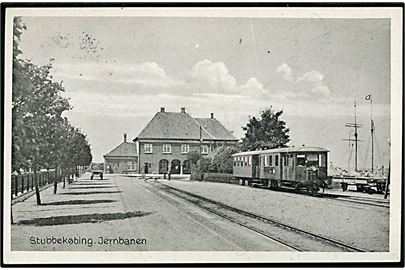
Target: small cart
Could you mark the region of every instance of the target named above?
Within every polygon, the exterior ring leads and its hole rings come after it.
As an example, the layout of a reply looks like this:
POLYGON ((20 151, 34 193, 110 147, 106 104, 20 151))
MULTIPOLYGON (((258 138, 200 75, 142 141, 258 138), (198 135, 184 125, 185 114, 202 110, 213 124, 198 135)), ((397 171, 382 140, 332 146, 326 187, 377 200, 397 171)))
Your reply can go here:
POLYGON ((103 179, 103 171, 101 170, 92 170, 91 173, 91 180, 93 180, 94 176, 97 175, 101 178, 102 181, 103 179))

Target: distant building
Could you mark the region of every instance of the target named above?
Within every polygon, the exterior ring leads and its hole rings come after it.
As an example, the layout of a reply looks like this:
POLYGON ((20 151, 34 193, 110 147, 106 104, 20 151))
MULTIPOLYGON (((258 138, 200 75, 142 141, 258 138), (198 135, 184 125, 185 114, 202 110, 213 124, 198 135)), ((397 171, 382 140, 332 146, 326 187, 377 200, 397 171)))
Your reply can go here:
POLYGON ((141 173, 157 173, 161 174, 170 172, 173 174, 190 174, 191 170, 188 155, 189 152, 194 151, 200 152, 204 155, 209 153, 219 146, 234 144, 238 141, 214 116, 212 112, 210 118, 194 118, 187 113, 183 107, 180 112, 168 112, 162 107, 147 125, 133 141, 136 143, 138 151, 138 171, 141 173))
POLYGON ((138 171, 137 169, 138 159, 136 143, 132 142, 127 142, 127 134, 124 134, 124 141, 114 149, 110 152, 104 155, 104 171, 107 173, 121 174, 124 173, 137 173, 138 171))

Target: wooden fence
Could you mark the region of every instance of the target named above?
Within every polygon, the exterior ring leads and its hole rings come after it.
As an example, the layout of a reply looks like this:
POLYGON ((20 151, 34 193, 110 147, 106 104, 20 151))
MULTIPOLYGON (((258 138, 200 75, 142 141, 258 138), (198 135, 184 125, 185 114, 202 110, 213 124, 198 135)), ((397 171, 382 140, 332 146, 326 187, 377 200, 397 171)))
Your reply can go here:
POLYGON ((204 172, 202 181, 213 182, 226 183, 235 184, 239 184, 239 180, 235 179, 232 174, 218 173, 205 173, 204 172))
POLYGON ((55 182, 55 178, 58 183, 62 182, 65 178, 73 178, 73 174, 75 174, 75 168, 62 170, 58 172, 54 169, 46 171, 43 171, 35 173, 29 172, 31 173, 13 174, 11 177, 11 191, 12 199, 22 194, 35 189, 36 183, 40 187, 42 187, 55 182))

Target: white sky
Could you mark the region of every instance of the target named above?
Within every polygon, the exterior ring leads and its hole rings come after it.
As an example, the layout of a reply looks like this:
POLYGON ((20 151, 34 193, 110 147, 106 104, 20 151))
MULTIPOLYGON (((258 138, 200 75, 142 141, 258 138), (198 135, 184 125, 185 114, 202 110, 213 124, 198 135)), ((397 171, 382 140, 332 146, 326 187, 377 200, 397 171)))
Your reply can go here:
POLYGON ((359 132, 360 140, 359 167, 369 167, 370 109, 369 102, 363 98, 372 93, 376 130, 375 165, 388 164, 389 151, 388 144, 390 121, 390 21, 386 19, 308 19, 234 18, 188 18, 106 17, 23 17, 27 29, 23 34, 21 46, 24 57, 38 64, 48 63, 50 58, 54 58, 53 76, 55 80, 62 80, 73 107, 66 115, 75 126, 80 127, 89 138, 95 161, 102 161, 102 155, 110 151, 122 141, 124 131, 132 140, 162 106, 168 111, 179 111, 182 106, 194 117, 209 117, 211 112, 239 138, 243 136, 242 126, 246 125, 249 115, 258 115, 259 111, 272 105, 276 110, 284 109, 283 117, 291 131, 291 145, 318 145, 330 150, 330 160, 338 165, 347 165, 348 153, 348 143, 341 140, 349 136, 349 131, 343 124, 353 121, 353 101, 357 100, 359 122, 365 126, 359 132))

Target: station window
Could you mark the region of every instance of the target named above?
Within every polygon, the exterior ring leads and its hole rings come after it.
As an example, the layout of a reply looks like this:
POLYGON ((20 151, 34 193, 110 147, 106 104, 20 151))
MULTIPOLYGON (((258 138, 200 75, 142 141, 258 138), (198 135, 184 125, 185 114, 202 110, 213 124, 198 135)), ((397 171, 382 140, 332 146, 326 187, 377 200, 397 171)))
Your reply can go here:
POLYGON ((275 155, 275 166, 278 166, 279 160, 279 156, 277 155, 275 155))
POLYGON ((189 151, 189 145, 187 144, 182 144, 181 147, 181 153, 188 153, 189 151))
POLYGON ((147 153, 153 153, 153 148, 152 144, 145 144, 144 147, 144 152, 147 153))
POLYGON ((208 146, 206 145, 202 145, 201 149, 201 153, 204 154, 208 154, 209 150, 208 146))
POLYGON ((135 170, 135 162, 133 161, 128 161, 127 164, 127 170, 135 170))
POLYGON ((169 144, 164 144, 163 147, 163 153, 171 153, 171 145, 169 144))

